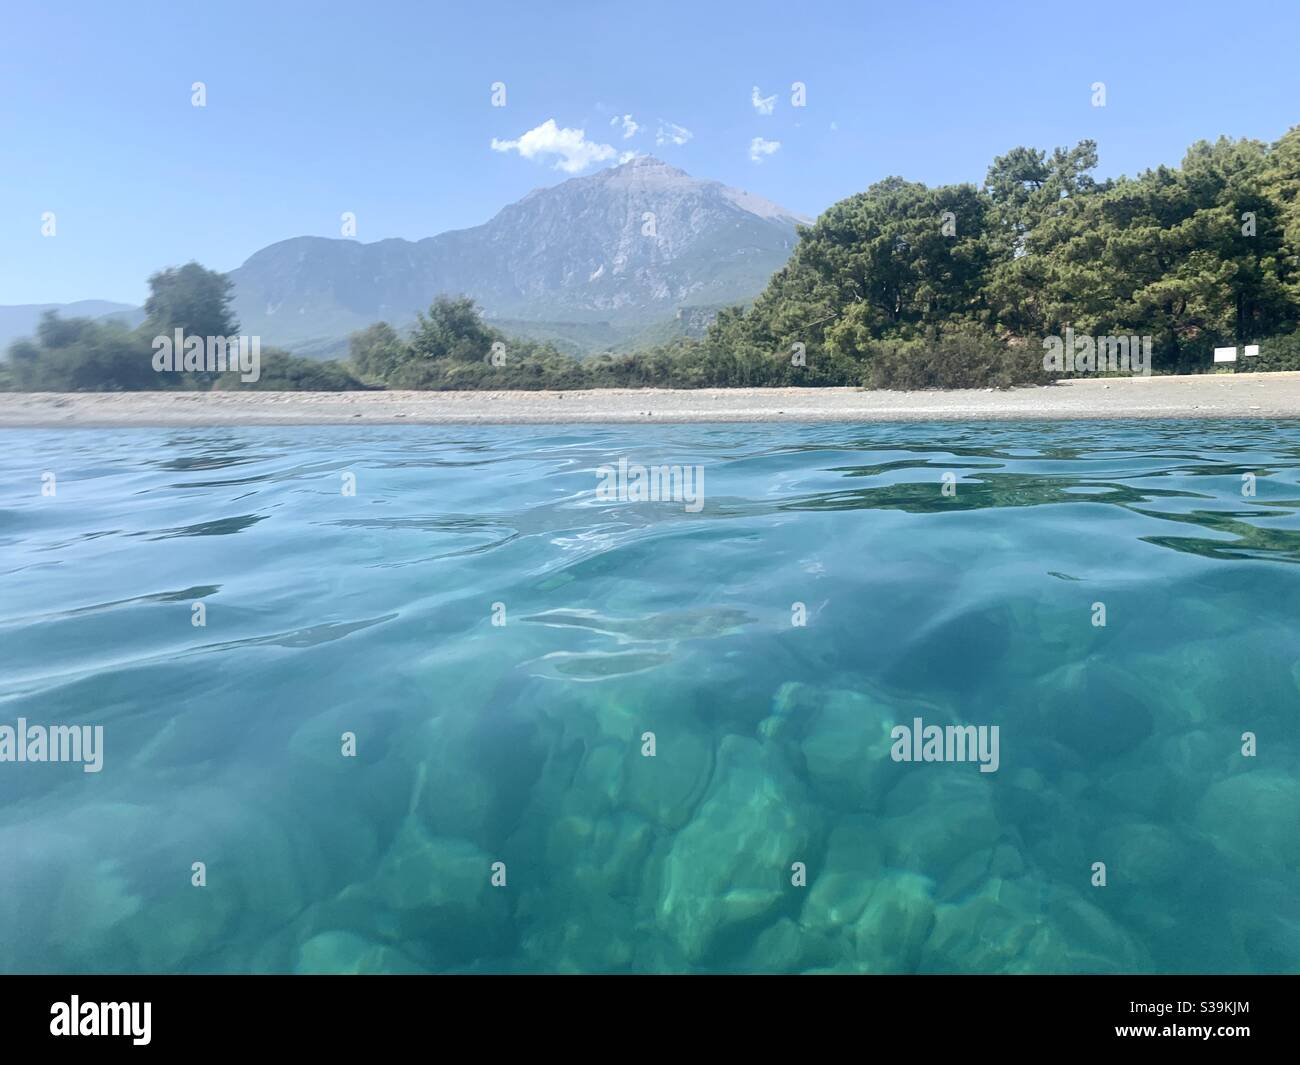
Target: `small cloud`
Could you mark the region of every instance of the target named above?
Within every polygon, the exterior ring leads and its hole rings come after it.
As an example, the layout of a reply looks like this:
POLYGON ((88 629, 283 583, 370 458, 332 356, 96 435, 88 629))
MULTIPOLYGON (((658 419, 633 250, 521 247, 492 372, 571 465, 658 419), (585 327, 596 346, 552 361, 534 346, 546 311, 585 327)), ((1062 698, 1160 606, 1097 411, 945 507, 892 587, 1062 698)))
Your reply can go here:
POLYGON ((578 173, 595 163, 607 161, 616 157, 618 153, 614 147, 588 140, 583 129, 558 128, 555 119, 550 119, 514 140, 491 139, 491 149, 500 152, 517 151, 523 159, 540 159, 558 155, 555 168, 571 174, 578 173))
POLYGON ((777 98, 775 94, 768 97, 762 97, 758 86, 753 86, 751 94, 751 102, 756 111, 761 115, 770 115, 774 113, 775 103, 777 98))
POLYGON ((779 141, 770 141, 760 137, 754 137, 751 142, 749 150, 749 159, 755 163, 761 163, 764 157, 772 155, 780 149, 781 145, 779 141))
POLYGON ((634 121, 633 117, 629 113, 621 116, 615 115, 610 122, 610 126, 618 126, 621 122, 622 128, 623 138, 628 139, 635 135, 642 127, 634 121))
POLYGON ((618 158, 618 163, 621 165, 626 163, 638 157, 641 153, 634 150, 628 150, 620 154, 618 158))
POLYGON ((679 125, 661 119, 656 134, 656 145, 661 146, 670 143, 680 146, 685 144, 693 138, 693 132, 679 125))
POLYGON ((838 130, 838 123, 835 121, 831 121, 829 125, 830 132, 834 132, 838 130))

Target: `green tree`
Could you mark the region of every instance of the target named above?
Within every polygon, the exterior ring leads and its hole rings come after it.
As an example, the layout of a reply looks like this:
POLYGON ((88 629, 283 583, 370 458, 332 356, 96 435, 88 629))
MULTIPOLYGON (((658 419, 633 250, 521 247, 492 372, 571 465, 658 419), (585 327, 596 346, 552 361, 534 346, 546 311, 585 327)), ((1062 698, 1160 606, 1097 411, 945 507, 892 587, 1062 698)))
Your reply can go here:
POLYGON ((233 283, 226 275, 209 270, 194 261, 178 268, 168 268, 155 273, 149 278, 150 294, 145 304, 146 321, 141 330, 151 336, 171 333, 179 327, 186 336, 212 337, 237 335, 239 327, 230 307, 233 296, 233 283))
POLYGON ((1012 286, 1033 290, 1032 303, 1040 335, 1057 334, 1067 326, 1089 334, 1153 335, 1160 369, 1183 371, 1206 368, 1209 349, 1222 342, 1247 342, 1295 327, 1295 290, 1288 285, 1289 251, 1277 202, 1270 198, 1267 179, 1269 148, 1259 142, 1222 139, 1215 143, 1200 142, 1189 149, 1182 168, 1160 167, 1070 201, 1057 216, 1045 219, 1027 236, 1024 254, 1014 263, 1012 286))
POLYGON ((1048 156, 1046 152, 1019 146, 1006 154, 995 158, 987 173, 984 188, 990 199, 1000 234, 1006 246, 1002 250, 1013 255, 1023 252, 1025 238, 1045 219, 1059 214, 1064 201, 1093 191, 1097 186, 1090 173, 1099 165, 1095 142, 1086 139, 1071 149, 1058 147, 1048 156))
POLYGON ((1022 146, 996 158, 987 173, 984 185, 991 207, 995 262, 982 292, 982 300, 1001 330, 1018 338, 1042 332, 1042 263, 1025 255, 1030 238, 1048 220, 1057 219, 1070 210, 1072 202, 1102 189, 1090 174, 1098 163, 1095 143, 1086 139, 1071 149, 1057 147, 1049 157, 1047 152, 1022 146))
POLYGON ((401 366, 413 359, 410 347, 387 322, 380 322, 350 336, 349 341, 349 360, 354 371, 364 380, 383 382, 393 378, 401 366))
POLYGON ((988 328, 991 324, 982 293, 998 247, 991 230, 990 198, 970 184, 932 188, 893 177, 833 206, 805 231, 789 263, 779 271, 748 313, 735 310, 720 314, 704 340, 712 377, 730 384, 783 384, 838 385, 857 382, 875 341, 887 338, 901 339, 973 325, 988 328), (791 352, 801 344, 807 365, 791 366, 791 352))
POLYGON ((473 298, 440 295, 434 301, 427 314, 420 313, 410 339, 411 356, 419 362, 450 360, 461 362, 484 361, 490 354, 492 343, 503 340, 503 336, 485 325, 473 298))

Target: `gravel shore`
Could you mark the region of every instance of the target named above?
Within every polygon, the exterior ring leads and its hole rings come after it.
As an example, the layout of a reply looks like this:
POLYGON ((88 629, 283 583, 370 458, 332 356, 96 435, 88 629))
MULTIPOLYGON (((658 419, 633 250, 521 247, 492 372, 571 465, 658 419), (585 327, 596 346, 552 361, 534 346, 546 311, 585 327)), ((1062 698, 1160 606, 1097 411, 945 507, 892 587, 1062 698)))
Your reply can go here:
POLYGON ((718 389, 689 390, 617 389, 574 392, 266 392, 0 393, 0 427, 87 427, 360 424, 525 424, 655 422, 843 422, 1067 419, 1242 418, 1300 418, 1300 372, 1137 378, 1075 379, 1049 386, 997 391, 874 392, 848 388, 718 389))

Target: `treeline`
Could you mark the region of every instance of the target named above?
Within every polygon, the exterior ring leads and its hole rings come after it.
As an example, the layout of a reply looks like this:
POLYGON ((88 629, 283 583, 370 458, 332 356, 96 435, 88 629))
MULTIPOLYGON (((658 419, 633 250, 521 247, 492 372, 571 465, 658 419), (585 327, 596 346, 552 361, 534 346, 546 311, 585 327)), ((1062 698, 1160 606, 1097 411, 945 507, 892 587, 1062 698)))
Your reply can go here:
POLYGON ((145 323, 135 330, 110 322, 44 317, 35 338, 13 344, 0 386, 58 391, 175 387, 334 390, 361 388, 458 389, 862 385, 875 388, 996 387, 1045 381, 1043 339, 1064 334, 1152 336, 1155 373, 1207 372, 1214 346, 1259 343, 1264 354, 1237 369, 1300 369, 1300 131, 1298 126, 1275 143, 1224 139, 1192 145, 1179 168, 1161 166, 1132 178, 1097 181, 1094 142, 1046 152, 1021 147, 995 159, 982 184, 935 187, 891 177, 833 206, 800 234, 799 246, 751 307, 724 309, 701 339, 684 339, 635 353, 578 360, 545 344, 509 338, 485 322, 470 299, 441 296, 405 335, 382 322, 352 336, 347 362, 323 362, 265 350, 257 382, 205 371, 160 376, 151 366, 152 338, 178 328, 202 336, 233 336, 238 330, 230 311, 230 281, 194 263, 152 276, 145 323))

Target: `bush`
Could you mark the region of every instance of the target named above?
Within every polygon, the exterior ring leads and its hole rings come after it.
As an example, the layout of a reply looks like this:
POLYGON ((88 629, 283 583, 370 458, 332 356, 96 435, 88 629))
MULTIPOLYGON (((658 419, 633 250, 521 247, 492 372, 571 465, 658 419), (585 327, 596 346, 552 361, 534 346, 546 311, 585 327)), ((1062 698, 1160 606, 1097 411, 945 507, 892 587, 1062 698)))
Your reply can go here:
POLYGON ((894 390, 1008 388, 1020 385, 1048 383, 1052 378, 1042 369, 1042 355, 1029 345, 1009 345, 990 337, 961 331, 938 338, 933 336, 913 340, 876 342, 868 349, 863 384, 868 388, 894 390))
POLYGON ((277 349, 271 349, 262 354, 259 379, 255 382, 245 382, 234 372, 221 375, 212 386, 214 390, 312 391, 318 392, 358 390, 366 388, 343 364, 333 360, 316 360, 292 355, 277 349))
POLYGON ((1257 372, 1300 371, 1300 333, 1286 336, 1274 337, 1260 343, 1260 355, 1249 359, 1239 358, 1235 366, 1237 372, 1257 372))

